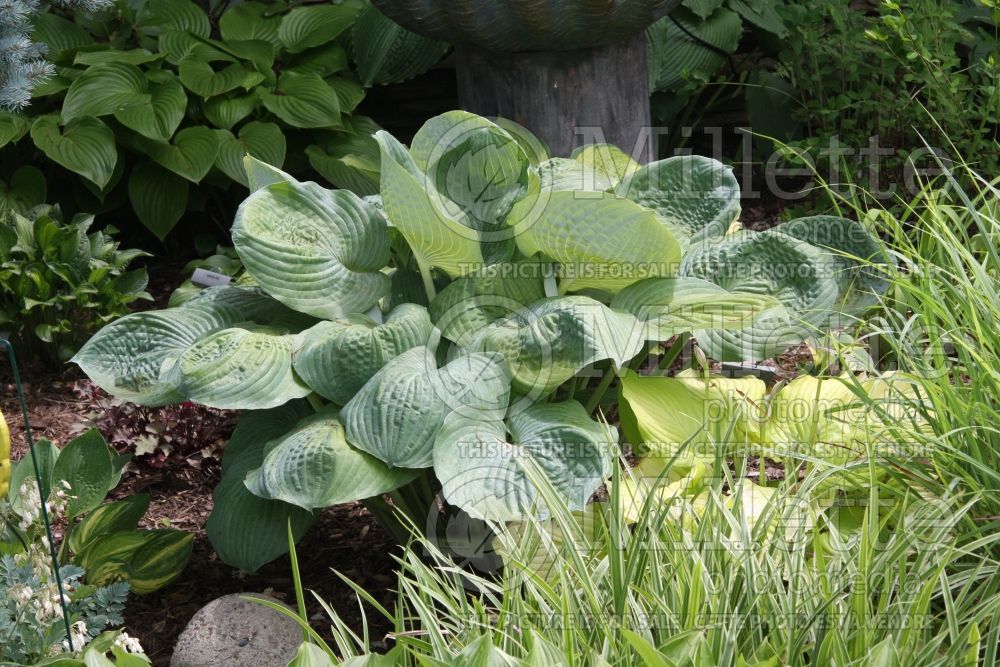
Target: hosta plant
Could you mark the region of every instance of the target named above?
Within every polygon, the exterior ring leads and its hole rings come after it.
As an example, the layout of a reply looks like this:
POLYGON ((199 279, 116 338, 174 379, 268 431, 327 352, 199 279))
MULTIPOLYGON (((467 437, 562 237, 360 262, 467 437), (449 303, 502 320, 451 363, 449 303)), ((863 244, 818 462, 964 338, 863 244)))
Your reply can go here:
POLYGON ((839 219, 790 223, 790 232, 738 232, 739 188, 727 167, 706 157, 677 157, 641 167, 612 146, 589 146, 572 159, 547 159, 524 129, 453 111, 428 121, 408 148, 383 131, 376 134, 382 165, 380 197, 363 199, 352 193, 301 182, 270 166, 248 158, 247 175, 252 192, 237 212, 231 236, 246 273, 243 284, 205 289, 175 308, 129 315, 96 334, 73 360, 99 385, 120 398, 154 406, 185 400, 245 412, 226 454, 208 534, 225 560, 251 570, 285 551, 286 524, 300 537, 320 507, 393 493, 397 507, 421 521, 437 488, 447 503, 477 519, 508 522, 545 509, 523 463, 533 459, 569 507, 581 508, 611 472, 618 440, 616 430, 594 414, 616 372, 644 359, 650 346, 692 330, 712 355, 761 358, 821 327, 841 308, 861 308, 863 292, 879 285, 858 263, 878 249, 858 224, 839 219))

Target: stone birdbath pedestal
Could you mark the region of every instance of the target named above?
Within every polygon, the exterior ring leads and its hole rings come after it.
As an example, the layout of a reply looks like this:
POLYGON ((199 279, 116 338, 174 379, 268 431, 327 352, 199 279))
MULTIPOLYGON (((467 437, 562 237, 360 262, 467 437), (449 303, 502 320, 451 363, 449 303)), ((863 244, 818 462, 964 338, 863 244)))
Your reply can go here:
POLYGON ((647 128, 651 125, 644 29, 678 5, 681 0, 372 0, 383 13, 407 29, 432 38, 456 44, 456 62, 460 103, 465 110, 487 117, 503 116, 528 128, 547 143, 554 156, 566 157, 578 146, 601 141, 617 145, 628 153, 643 150, 634 157, 644 162, 654 158, 647 128))

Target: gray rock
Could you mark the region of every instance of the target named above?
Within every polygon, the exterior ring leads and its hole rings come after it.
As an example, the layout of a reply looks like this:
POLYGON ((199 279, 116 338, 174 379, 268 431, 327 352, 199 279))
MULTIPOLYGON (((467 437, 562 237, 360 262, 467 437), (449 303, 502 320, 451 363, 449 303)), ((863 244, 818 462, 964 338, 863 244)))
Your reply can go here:
POLYGON ((299 626, 292 620, 258 603, 242 599, 246 596, 271 599, 258 594, 233 594, 216 599, 198 611, 179 637, 169 667, 234 667, 244 665, 258 667, 284 667, 294 657, 303 638, 299 626))

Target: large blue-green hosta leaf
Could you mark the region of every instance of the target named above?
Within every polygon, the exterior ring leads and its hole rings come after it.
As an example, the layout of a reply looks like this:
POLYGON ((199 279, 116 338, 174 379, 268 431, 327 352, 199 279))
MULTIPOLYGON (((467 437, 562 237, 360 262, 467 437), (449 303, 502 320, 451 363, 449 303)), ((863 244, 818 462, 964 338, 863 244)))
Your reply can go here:
POLYGON ((452 418, 438 434, 434 447, 434 471, 441 481, 444 498, 476 518, 500 522, 519 519, 542 512, 538 491, 526 466, 533 465, 545 476, 571 509, 582 509, 590 497, 611 473, 612 449, 618 442, 615 430, 592 421, 583 406, 574 401, 563 403, 534 405, 512 416, 506 424, 500 421, 471 421, 458 417, 452 418))
POLYGON ((287 552, 289 523, 296 541, 304 535, 314 520, 313 514, 293 505, 281 501, 264 499, 250 492, 244 481, 248 473, 260 467, 264 459, 266 444, 291 430, 298 422, 312 412, 306 401, 294 401, 281 407, 268 410, 244 412, 225 452, 222 463, 222 479, 213 493, 214 505, 206 526, 207 535, 215 550, 226 564, 251 572, 287 552))
POLYGON ((389 238, 384 219, 373 207, 348 191, 328 191, 315 184, 285 181, 270 184, 255 191, 239 206, 232 232, 234 245, 248 272, 267 293, 291 308, 323 318, 368 310, 389 291, 390 279, 380 271, 389 261, 389 238))
POLYGON ((260 497, 283 501, 310 510, 371 497, 393 490, 413 479, 417 471, 400 468, 391 468, 376 458, 351 446, 347 441, 344 429, 335 412, 326 412, 305 418, 292 429, 266 445, 263 462, 260 467, 248 474, 246 484, 252 493, 260 497))
POLYGON ((546 298, 490 324, 481 330, 470 344, 471 349, 500 353, 508 364, 515 389, 531 397, 537 398, 549 393, 588 365, 601 360, 611 360, 616 367, 622 367, 642 349, 645 339, 644 326, 631 314, 613 310, 591 298, 583 296, 546 298))
POLYGON ((676 233, 670 229, 654 211, 609 193, 583 193, 576 191, 542 192, 528 196, 519 201, 508 218, 508 224, 515 228, 518 248, 528 257, 540 253, 559 262, 562 270, 561 292, 593 289, 613 293, 643 278, 674 275, 681 257, 681 247, 676 233))
POLYGON ((339 405, 344 405, 387 363, 411 348, 428 344, 433 327, 426 309, 416 304, 404 303, 393 310, 384 323, 377 323, 365 315, 355 315, 322 322, 297 335, 293 360, 294 370, 317 393, 339 405))
POLYGON ((737 330, 699 330, 695 332, 698 341, 708 355, 718 360, 759 360, 767 358, 814 335, 816 328, 827 324, 836 307, 840 293, 835 262, 830 254, 816 247, 775 230, 762 232, 742 232, 717 240, 710 240, 693 247, 686 255, 681 267, 681 275, 706 279, 732 291, 774 296, 784 305, 784 309, 771 309, 758 316, 749 327, 737 330))
POLYGON ((657 212, 668 222, 671 229, 676 230, 691 242, 724 235, 740 214, 740 187, 730 168, 714 159, 701 156, 677 156, 647 164, 631 173, 621 181, 617 189, 618 194, 657 212))
POLYGON ((346 427, 349 442, 394 467, 421 468, 432 466, 434 437, 446 417, 454 413, 470 418, 500 419, 507 407, 510 387, 509 378, 502 362, 493 355, 479 354, 462 355, 440 368, 431 352, 425 346, 408 350, 385 365, 342 410, 341 417, 346 427))
POLYGON ((214 332, 244 322, 287 327, 297 331, 309 320, 291 311, 258 290, 234 287, 214 287, 203 291, 179 307, 131 314, 104 327, 87 342, 72 360, 100 387, 119 398, 144 405, 162 405, 185 400, 186 396, 178 387, 176 377, 166 376, 161 371, 166 363, 173 361, 200 339, 214 332))

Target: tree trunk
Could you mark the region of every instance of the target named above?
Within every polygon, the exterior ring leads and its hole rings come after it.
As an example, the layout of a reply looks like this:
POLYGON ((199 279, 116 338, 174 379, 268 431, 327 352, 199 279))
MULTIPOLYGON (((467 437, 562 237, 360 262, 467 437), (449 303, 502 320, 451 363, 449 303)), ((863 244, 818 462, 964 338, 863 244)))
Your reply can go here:
POLYGON ((655 154, 649 129, 651 124, 645 41, 645 35, 640 32, 631 39, 602 48, 546 52, 496 53, 469 46, 458 46, 455 53, 460 103, 465 110, 487 117, 501 116, 525 126, 548 144, 553 156, 566 157, 578 146, 600 142, 614 144, 641 162, 648 162, 655 154))

